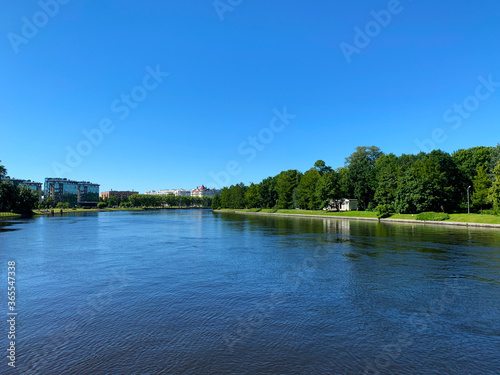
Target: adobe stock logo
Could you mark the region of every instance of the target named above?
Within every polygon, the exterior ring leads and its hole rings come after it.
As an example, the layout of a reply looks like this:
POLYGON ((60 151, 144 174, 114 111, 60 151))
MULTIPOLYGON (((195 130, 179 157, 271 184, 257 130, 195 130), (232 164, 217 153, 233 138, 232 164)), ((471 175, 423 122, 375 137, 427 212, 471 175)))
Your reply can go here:
MULTIPOLYGON (((479 83, 476 87, 473 95, 469 95, 460 103, 455 103, 443 113, 443 121, 451 124, 451 130, 456 131, 462 126, 463 122, 471 117, 473 113, 479 109, 481 105, 481 103, 486 101, 493 96, 498 88, 500 88, 500 81, 494 81, 492 73, 486 78, 482 75, 477 78, 479 83)), ((429 152, 437 148, 437 144, 444 143, 449 137, 445 128, 434 128, 431 133, 431 137, 423 140, 417 139, 416 138, 415 143, 421 151, 429 152)))
MULTIPOLYGON (((258 153, 264 150, 274 139, 276 134, 282 132, 290 122, 298 116, 287 113, 287 109, 285 106, 281 112, 275 108, 273 110, 274 115, 270 121, 269 126, 261 129, 257 134, 257 136, 249 136, 246 141, 240 143, 237 149, 238 153, 242 156, 248 156, 244 159, 250 164, 257 157, 258 153)), ((229 186, 231 177, 235 177, 241 173, 243 169, 238 161, 231 160, 226 164, 226 168, 216 173, 210 172, 209 174, 213 181, 212 186, 216 186, 221 189, 225 186, 229 186)))
POLYGON ((343 41, 339 46, 348 64, 351 63, 353 54, 360 54, 364 48, 368 47, 373 39, 377 37, 382 31, 385 28, 390 24, 393 19, 393 16, 400 14, 404 9, 403 5, 401 4, 400 0, 390 0, 387 4, 387 9, 377 12, 373 10, 370 13, 373 19, 366 23, 363 29, 359 27, 354 28, 355 35, 353 41, 353 45, 343 41))
POLYGON ((213 3, 214 8, 218 15, 220 20, 223 21, 225 20, 224 14, 227 12, 231 12, 244 1, 242 0, 214 0, 213 3))
POLYGON ((41 9, 33 14, 31 18, 23 17, 21 19, 22 23, 21 30, 21 35, 12 32, 8 32, 7 36, 15 53, 18 54, 20 45, 26 44, 38 34, 39 30, 47 25, 50 19, 55 17, 59 13, 60 5, 68 4, 71 0, 41 0, 37 2, 41 9))
MULTIPOLYGON (((63 175, 71 172, 82 163, 83 159, 91 154, 96 146, 97 147, 103 142, 105 135, 113 132, 116 126, 111 118, 105 117, 99 121, 99 126, 89 131, 85 129, 82 132, 84 139, 79 142, 75 148, 68 146, 66 147, 67 155, 66 153, 65 163, 54 161, 52 165, 54 172, 57 177, 62 177, 63 175)), ((130 90, 130 93, 125 93, 111 103, 110 108, 111 112, 118 115, 118 119, 124 121, 130 114, 132 109, 136 109, 148 96, 148 92, 156 89, 170 73, 160 71, 160 66, 157 64, 155 70, 149 66, 146 67, 147 74, 143 77, 141 84, 136 86, 130 90)))

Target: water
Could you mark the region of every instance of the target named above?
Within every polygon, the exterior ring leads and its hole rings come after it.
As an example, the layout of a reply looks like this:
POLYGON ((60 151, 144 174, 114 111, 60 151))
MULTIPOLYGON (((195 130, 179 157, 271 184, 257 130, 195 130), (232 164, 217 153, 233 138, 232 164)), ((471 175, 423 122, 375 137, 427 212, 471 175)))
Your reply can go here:
MULTIPOLYGON (((0 221, 0 261, 2 284, 0 310, 7 312, 7 261, 16 260, 17 295, 16 373, 57 374, 460 374, 500 374, 500 248, 500 230, 378 223, 329 219, 268 217, 213 213, 207 210, 158 211, 106 213, 0 221)), ((0 335, 1 347, 7 349, 7 322, 0 335)), ((0 373, 13 373, 4 357, 0 362, 0 373)))

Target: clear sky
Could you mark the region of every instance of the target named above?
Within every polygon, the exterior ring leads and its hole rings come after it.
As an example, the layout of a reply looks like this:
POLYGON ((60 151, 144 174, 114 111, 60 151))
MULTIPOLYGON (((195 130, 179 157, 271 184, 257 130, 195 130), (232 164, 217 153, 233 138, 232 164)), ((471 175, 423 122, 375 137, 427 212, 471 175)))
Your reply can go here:
POLYGON ((435 147, 449 152, 478 145, 493 146, 499 142, 500 114, 500 2, 496 0, 427 0, 355 1, 313 0, 305 1, 263 0, 117 1, 51 0, 31 1, 4 1, 0 6, 0 159, 11 177, 38 180, 58 176, 101 183, 101 190, 151 190, 256 182, 287 169, 308 170, 319 158, 338 168, 357 145, 376 145, 387 153, 413 153, 435 147))

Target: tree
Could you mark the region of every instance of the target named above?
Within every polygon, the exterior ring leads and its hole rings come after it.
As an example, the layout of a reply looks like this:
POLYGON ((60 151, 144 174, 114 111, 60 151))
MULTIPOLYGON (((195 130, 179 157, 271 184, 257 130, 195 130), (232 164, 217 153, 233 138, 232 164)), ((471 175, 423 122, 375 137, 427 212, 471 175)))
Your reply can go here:
POLYGON ((320 208, 330 207, 330 202, 334 202, 339 212, 340 208, 339 204, 343 196, 340 184, 340 177, 338 172, 332 170, 322 175, 317 184, 316 189, 316 196, 319 202, 320 208))
POLYGON ((35 206, 39 199, 38 193, 27 186, 19 186, 18 191, 17 202, 15 210, 22 213, 30 213, 35 206))
POLYGON ((387 155, 383 155, 375 162, 375 171, 377 186, 375 190, 374 199, 378 205, 394 205, 396 197, 396 192, 398 184, 399 173, 399 169, 398 157, 391 153, 387 155))
POLYGON ((461 149, 457 151, 452 154, 452 158, 456 165, 458 169, 462 174, 464 179, 464 186, 469 186, 476 175, 477 169, 481 166, 489 168, 493 147, 486 147, 480 146, 482 147, 474 147, 467 149, 461 149))
POLYGON ((251 183, 247 190, 245 194, 245 200, 247 209, 248 208, 261 208, 262 206, 262 197, 260 192, 259 185, 257 185, 253 183, 251 183))
POLYGON ((499 161, 494 169, 494 180, 491 187, 490 186, 488 197, 488 202, 492 204, 493 204, 494 209, 498 212, 500 211, 500 161, 499 161))
POLYGON ((117 206, 118 204, 118 200, 116 196, 111 196, 106 199, 105 200, 105 201, 109 207, 117 206))
POLYGON ((0 181, 0 211, 8 212, 15 209, 17 204, 18 192, 18 188, 8 181, 0 181))
MULTIPOLYGON (((2 165, 0 165, 0 180, 4 179, 7 173, 7 172, 6 168, 2 165)), ((1 163, 1 159, 0 161, 1 163)))
POLYGON ((221 208, 221 205, 220 196, 217 194, 216 193, 212 201, 212 209, 217 210, 221 208))
POLYGON ((277 181, 276 190, 278 194, 278 208, 283 209, 293 208, 293 193, 294 189, 298 186, 301 177, 301 173, 296 170, 288 170, 280 173, 277 177, 277 181))
POLYGON ((262 208, 272 208, 276 206, 278 201, 277 184, 277 176, 273 177, 269 177, 263 180, 259 185, 259 189, 260 195, 262 199, 262 208))
POLYGON ((492 148, 491 151, 490 158, 489 169, 491 174, 495 174, 494 170, 500 161, 500 144, 497 144, 497 146, 492 148))
POLYGON ((316 169, 312 168, 304 174, 299 183, 296 191, 297 203, 298 207, 304 209, 308 209, 313 210, 318 208, 321 203, 316 193, 317 184, 321 177, 320 172, 316 169))
POLYGON ((458 181, 459 172, 450 155, 439 150, 435 150, 428 154, 422 152, 415 156, 411 156, 403 160, 403 168, 398 183, 395 206, 397 212, 404 213, 416 213, 428 211, 441 211, 450 210, 456 207, 459 200, 459 192, 456 188, 458 181))
POLYGON ((315 162, 314 167, 320 174, 320 175, 324 175, 323 174, 331 171, 333 169, 329 166, 326 166, 325 162, 323 160, 319 160, 315 162))
POLYGON ((474 205, 480 205, 481 209, 481 215, 483 211, 483 205, 486 203, 489 192, 489 189, 491 185, 491 181, 487 173, 487 166, 480 166, 477 170, 477 174, 473 181, 473 187, 474 191, 472 199, 474 205))
POLYGON ((361 146, 362 147, 357 147, 355 152, 346 158, 345 164, 348 170, 348 179, 353 191, 355 197, 362 208, 366 209, 370 201, 373 199, 376 187, 375 171, 374 171, 376 160, 384 154, 378 147, 374 146, 369 147, 361 146))

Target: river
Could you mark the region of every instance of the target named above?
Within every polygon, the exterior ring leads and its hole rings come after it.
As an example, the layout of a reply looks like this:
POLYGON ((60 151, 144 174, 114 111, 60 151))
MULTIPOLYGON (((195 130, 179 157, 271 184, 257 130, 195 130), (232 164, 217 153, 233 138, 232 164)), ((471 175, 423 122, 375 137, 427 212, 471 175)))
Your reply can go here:
MULTIPOLYGON (((16 368, 19 373, 56 374, 500 374, 500 230, 353 221, 328 218, 299 218, 213 213, 209 210, 161 210, 157 211, 91 213, 0 221, 1 310, 7 313, 7 262, 15 260, 16 368)), ((0 335, 4 354, 9 349, 8 323, 4 323, 0 335)), ((2 356, 0 373, 12 373, 8 359, 2 356)))

